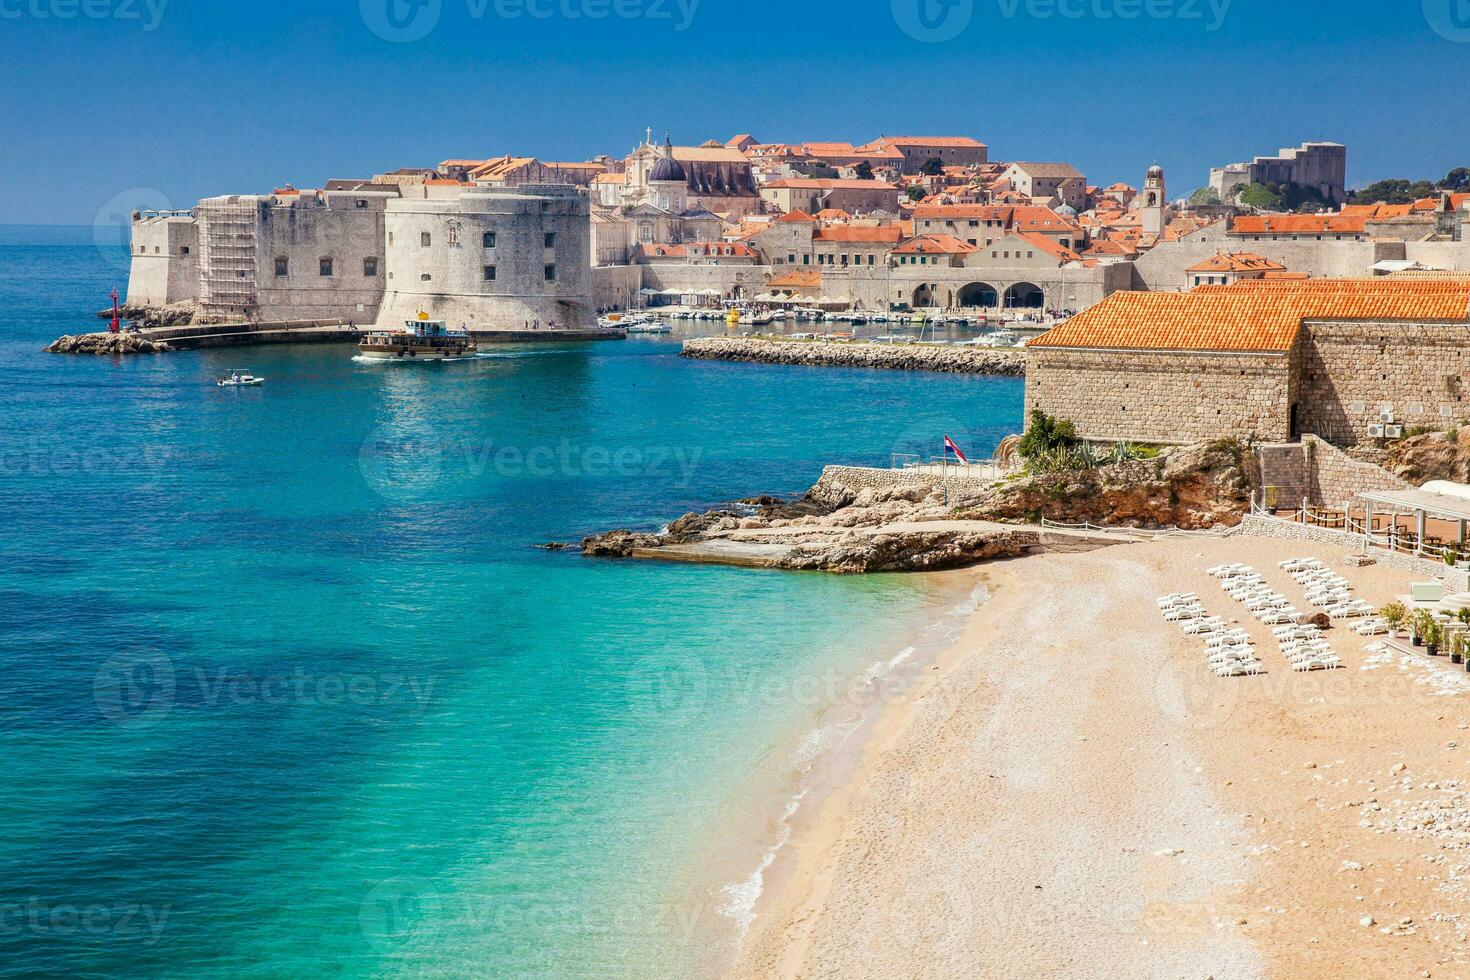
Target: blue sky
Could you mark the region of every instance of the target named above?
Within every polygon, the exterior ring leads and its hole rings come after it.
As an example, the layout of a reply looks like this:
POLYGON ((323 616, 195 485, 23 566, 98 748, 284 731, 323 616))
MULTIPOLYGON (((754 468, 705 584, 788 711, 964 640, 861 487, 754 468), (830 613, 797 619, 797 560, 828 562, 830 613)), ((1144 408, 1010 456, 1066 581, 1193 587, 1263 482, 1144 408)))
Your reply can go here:
POLYGON ((0 196, 0 223, 88 223, 118 203, 185 206, 214 193, 266 191, 288 180, 302 187, 402 166, 513 152, 560 160, 629 152, 647 125, 686 144, 750 131, 763 141, 866 140, 882 134, 967 134, 990 143, 994 159, 1067 160, 1097 183, 1136 182, 1158 160, 1181 195, 1206 181, 1209 167, 1315 138, 1350 144, 1350 182, 1393 176, 1436 177, 1469 161, 1470 0, 727 0, 246 0, 0 0, 0 173, 9 192, 0 196))

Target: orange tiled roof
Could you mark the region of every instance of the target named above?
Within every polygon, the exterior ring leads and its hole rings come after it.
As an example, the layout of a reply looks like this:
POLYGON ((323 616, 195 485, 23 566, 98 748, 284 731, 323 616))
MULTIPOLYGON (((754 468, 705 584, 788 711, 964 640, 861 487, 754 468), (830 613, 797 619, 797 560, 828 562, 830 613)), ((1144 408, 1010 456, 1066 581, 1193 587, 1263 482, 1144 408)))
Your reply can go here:
POLYGON ((1064 262, 1078 261, 1080 257, 1075 251, 1064 247, 1042 234, 1031 232, 1016 232, 1014 236, 1064 262))
POLYGON ((822 227, 813 234, 813 241, 834 242, 873 243, 897 243, 903 239, 902 229, 895 225, 865 226, 846 225, 822 227))
POLYGON ((797 209, 782 216, 779 221, 785 223, 816 223, 816 219, 809 214, 799 209, 797 209))
POLYGON ((1186 272, 1236 272, 1259 271, 1285 271, 1285 266, 1261 256, 1250 253, 1222 253, 1188 268, 1186 272))
POLYGON ((969 254, 975 252, 977 248, 952 236, 940 234, 941 235, 927 235, 909 240, 893 250, 893 254, 905 255, 916 254, 969 254))
POLYGON ((814 270, 799 270, 790 272, 770 280, 767 286, 776 287, 816 288, 821 287, 823 281, 822 272, 814 270))
POLYGON ((1366 218, 1362 216, 1328 214, 1322 215, 1270 214, 1266 215, 1237 217, 1231 224, 1230 233, 1238 235, 1283 234, 1362 234, 1366 232, 1366 218))
POLYGON ((1372 280, 1309 280, 1305 282, 1274 280, 1198 289, 1188 293, 1120 292, 1030 342, 1029 347, 1134 350, 1286 353, 1294 346, 1304 319, 1466 322, 1470 317, 1470 283, 1372 280))

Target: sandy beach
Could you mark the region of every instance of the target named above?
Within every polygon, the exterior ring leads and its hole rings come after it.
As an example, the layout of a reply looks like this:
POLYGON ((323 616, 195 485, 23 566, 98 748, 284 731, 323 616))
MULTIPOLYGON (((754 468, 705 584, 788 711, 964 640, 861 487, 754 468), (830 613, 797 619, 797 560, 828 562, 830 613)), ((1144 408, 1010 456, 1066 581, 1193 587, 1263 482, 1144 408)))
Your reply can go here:
POLYGON ((1465 941, 1470 921, 1470 802, 1465 798, 1468 676, 1448 661, 1371 652, 1371 640, 1337 627, 1328 634, 1343 669, 1294 674, 1270 635, 1204 571, 1226 561, 1254 564, 1278 590, 1305 607, 1304 591, 1277 563, 1310 555, 1331 562, 1375 606, 1406 590, 1413 576, 1383 567, 1342 568, 1343 550, 1303 542, 1241 538, 1179 539, 993 564, 974 574, 993 592, 963 634, 900 699, 885 708, 852 774, 801 821, 773 871, 735 972, 740 977, 1470 977, 1465 941), (1173 591, 1197 591, 1213 614, 1226 615, 1251 632, 1266 671, 1257 677, 1219 679, 1207 670, 1201 644, 1161 620, 1154 598, 1173 591))

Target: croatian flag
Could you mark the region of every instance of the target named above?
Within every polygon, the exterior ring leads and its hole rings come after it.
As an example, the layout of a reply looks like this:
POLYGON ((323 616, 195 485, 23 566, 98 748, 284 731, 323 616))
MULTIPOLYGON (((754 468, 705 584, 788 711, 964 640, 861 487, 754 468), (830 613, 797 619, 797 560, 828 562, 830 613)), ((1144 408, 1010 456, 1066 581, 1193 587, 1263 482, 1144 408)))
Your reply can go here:
POLYGON ((968 464, 968 459, 964 454, 947 434, 944 438, 945 450, 947 456, 951 452, 958 458, 961 463, 968 464))

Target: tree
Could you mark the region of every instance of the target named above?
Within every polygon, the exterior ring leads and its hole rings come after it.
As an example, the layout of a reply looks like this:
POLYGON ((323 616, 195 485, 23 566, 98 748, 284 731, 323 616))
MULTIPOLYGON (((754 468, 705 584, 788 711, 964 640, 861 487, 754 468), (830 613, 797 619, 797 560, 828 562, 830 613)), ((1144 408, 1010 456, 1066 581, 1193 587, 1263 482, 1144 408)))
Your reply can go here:
POLYGON ((1079 441, 1072 422, 1050 416, 1040 409, 1033 409, 1029 426, 1017 445, 1017 453, 1024 458, 1031 459, 1046 453, 1073 448, 1079 441))
POLYGON ((908 187, 906 193, 909 199, 916 202, 921 200, 928 195, 922 185, 914 184, 908 187))
POLYGON ((1262 210, 1279 210, 1284 202, 1281 195, 1273 192, 1264 185, 1253 183, 1242 192, 1239 199, 1242 204, 1262 210))
POLYGON ((1454 193, 1458 193, 1470 191, 1470 168, 1461 167, 1451 170, 1444 180, 1440 182, 1440 188, 1454 193))
POLYGON ((920 169, 920 173, 927 176, 937 176, 943 174, 944 166, 942 160, 937 157, 931 157, 924 162, 920 169))
POLYGON ((1189 204, 1196 206, 1207 205, 1217 205, 1221 203, 1219 195, 1213 188, 1207 187, 1201 187, 1193 192, 1188 199, 1189 204))
POLYGON ((866 180, 870 180, 874 178, 874 173, 871 164, 867 161, 861 161, 854 170, 858 179, 866 180))
POLYGON ((1436 197, 1440 191, 1432 182, 1423 180, 1411 182, 1405 179, 1385 179, 1373 183, 1362 189, 1349 194, 1349 202, 1360 204, 1407 204, 1428 197, 1436 197))

